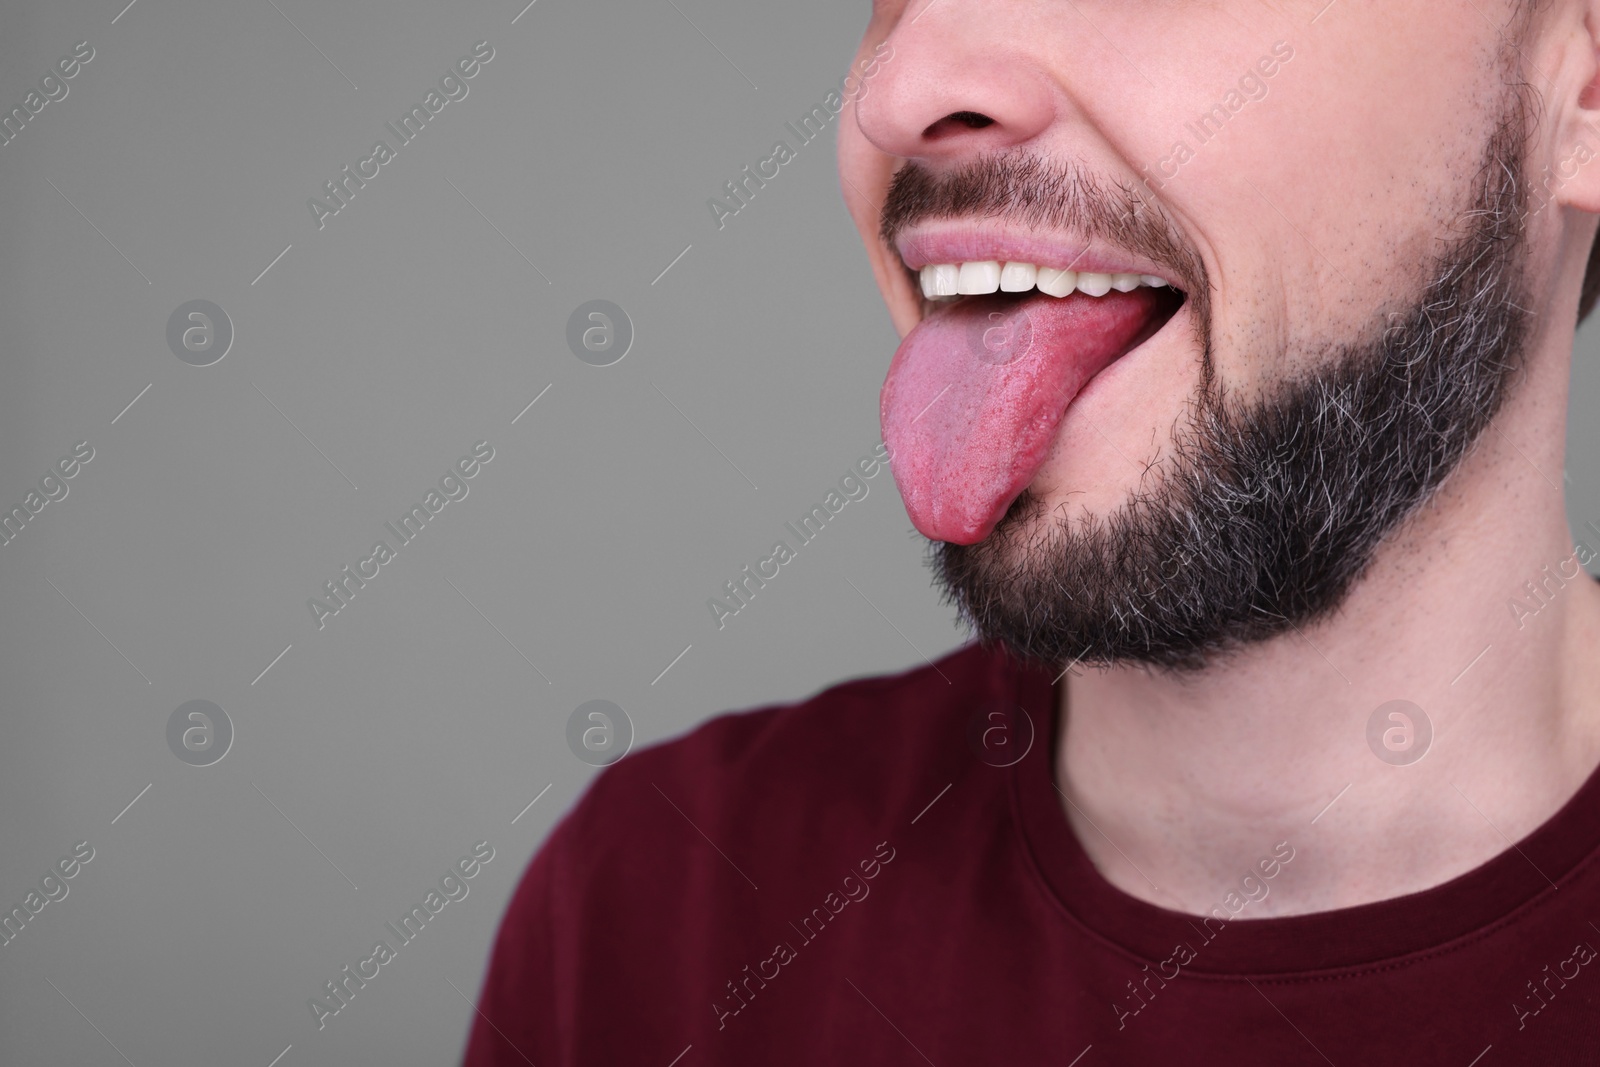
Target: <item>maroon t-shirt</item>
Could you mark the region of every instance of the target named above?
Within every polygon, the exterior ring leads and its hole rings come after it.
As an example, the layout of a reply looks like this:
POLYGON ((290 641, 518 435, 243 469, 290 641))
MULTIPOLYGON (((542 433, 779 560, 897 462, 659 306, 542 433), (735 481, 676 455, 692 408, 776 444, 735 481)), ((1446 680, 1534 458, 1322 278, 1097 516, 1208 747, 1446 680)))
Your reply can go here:
POLYGON ((465 1058, 467 1067, 593 1065, 1010 1065, 1471 1065, 1600 1063, 1600 870, 1600 773, 1517 847, 1441 887, 1387 901, 1310 915, 1261 919, 1249 914, 1298 855, 1316 849, 1317 824, 1262 844, 1260 860, 1219 892, 1212 917, 1177 914, 1121 893, 1096 871, 1068 824, 1052 773, 1058 702, 1050 675, 971 645, 922 670, 844 683, 802 703, 721 716, 682 737, 632 754, 600 775, 531 862, 501 924, 465 1058))

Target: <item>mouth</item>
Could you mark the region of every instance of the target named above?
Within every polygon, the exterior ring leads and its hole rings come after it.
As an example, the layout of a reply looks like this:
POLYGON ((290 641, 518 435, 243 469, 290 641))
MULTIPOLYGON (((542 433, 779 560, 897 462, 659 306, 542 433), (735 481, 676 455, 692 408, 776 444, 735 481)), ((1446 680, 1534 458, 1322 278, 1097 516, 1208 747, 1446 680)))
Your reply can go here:
POLYGON ((989 240, 970 234, 906 240, 899 248, 914 292, 921 296, 921 321, 904 339, 891 364, 880 399, 880 413, 894 473, 914 525, 930 539, 970 545, 987 537, 1044 463, 1068 407, 1094 376, 1154 338, 1176 315, 1188 297, 1155 265, 1106 249, 1047 247, 1028 240, 989 240))

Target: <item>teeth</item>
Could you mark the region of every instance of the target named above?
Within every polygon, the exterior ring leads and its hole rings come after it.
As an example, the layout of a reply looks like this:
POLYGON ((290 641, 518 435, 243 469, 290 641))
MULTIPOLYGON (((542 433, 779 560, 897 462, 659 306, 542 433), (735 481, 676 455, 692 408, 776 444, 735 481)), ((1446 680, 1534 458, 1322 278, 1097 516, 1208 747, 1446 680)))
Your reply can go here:
POLYGON ((1000 290, 1007 292, 1022 292, 1034 288, 1039 269, 1034 264, 1007 261, 1001 271, 1000 278, 1000 290))
POLYGON ((1079 275, 1073 271, 1064 271, 1051 268, 1039 268, 1036 285, 1040 291, 1054 297, 1063 297, 1073 292, 1079 280, 1079 275))
POLYGON ((1078 286, 1080 290, 1088 295, 1097 297, 1102 296, 1112 290, 1112 275, 1099 273, 1082 273, 1079 277, 1078 286))
POLYGON ((924 267, 921 272, 921 284, 924 296, 930 299, 956 296, 959 267, 955 265, 939 265, 931 264, 924 267))
POLYGON ((1001 271, 1000 263, 996 261, 971 261, 960 264, 957 285, 957 293, 963 295, 976 295, 996 292, 999 287, 1001 271))
POLYGON ((1114 289, 1120 292, 1129 292, 1141 286, 1156 288, 1166 287, 1170 284, 1160 276, 1128 273, 1108 274, 1057 269, 1023 262, 1003 262, 990 260, 965 262, 954 264, 929 264, 920 270, 920 284, 924 298, 933 300, 954 298, 958 296, 989 294, 998 291, 1013 293, 1036 289, 1053 297, 1064 297, 1076 291, 1098 298, 1114 289))

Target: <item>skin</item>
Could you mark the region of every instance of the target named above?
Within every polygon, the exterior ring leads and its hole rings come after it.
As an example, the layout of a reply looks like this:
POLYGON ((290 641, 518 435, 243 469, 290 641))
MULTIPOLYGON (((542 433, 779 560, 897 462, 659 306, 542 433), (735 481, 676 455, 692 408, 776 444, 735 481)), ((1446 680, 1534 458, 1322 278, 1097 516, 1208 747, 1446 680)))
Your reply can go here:
MULTIPOLYGON (((1332 619, 1186 676, 1118 666, 1074 671, 1063 688, 1068 724, 1054 755, 1065 815, 1103 876, 1129 895, 1179 911, 1204 913, 1281 840, 1298 851, 1250 918, 1320 911, 1385 899, 1439 884, 1482 864, 1550 818, 1600 761, 1600 587, 1578 579, 1519 628, 1507 601, 1574 550, 1562 493, 1566 410, 1578 296, 1600 206, 1600 0, 1548 0, 1522 43, 1523 70, 1543 101, 1526 157, 1530 180, 1548 167, 1564 175, 1548 207, 1530 217, 1528 270, 1537 299, 1526 374, 1479 445, 1424 509, 1396 532, 1332 619), (1365 742, 1368 715, 1395 697, 1419 704, 1433 721, 1434 743, 1421 762, 1396 768, 1377 760, 1365 742), (1571 156, 1581 142, 1598 157, 1572 175, 1571 156)), ((1215 374, 1226 387, 1246 394, 1316 361, 1324 343, 1381 330, 1385 312, 1424 284, 1408 270, 1450 228, 1503 89, 1495 53, 1515 12, 1511 0, 1339 0, 1318 15, 1323 0, 878 0, 856 59, 864 62, 883 41, 894 47, 839 128, 840 185, 893 321, 903 336, 921 319, 921 299, 897 254, 878 239, 879 211, 892 174, 908 158, 937 170, 1016 147, 1077 162, 1102 179, 1136 186, 1182 138, 1196 153, 1158 192, 1211 276, 1215 374), (1199 146, 1184 130, 1280 40, 1296 53, 1213 141, 1199 146), (994 120, 980 129, 948 117, 960 111, 994 120)), ((1158 336, 1102 373, 1068 408, 1051 454, 1030 488, 1062 515, 1113 512, 1160 464, 1201 376, 1191 300, 1158 336)))

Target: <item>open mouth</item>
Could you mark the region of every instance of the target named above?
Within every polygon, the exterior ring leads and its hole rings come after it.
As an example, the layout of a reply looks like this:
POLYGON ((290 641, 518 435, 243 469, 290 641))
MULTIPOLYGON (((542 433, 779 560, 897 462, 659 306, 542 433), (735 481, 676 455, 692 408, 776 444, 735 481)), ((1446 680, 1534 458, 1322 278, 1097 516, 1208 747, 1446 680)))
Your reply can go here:
POLYGON ((961 263, 924 265, 920 271, 907 270, 914 287, 919 287, 923 297, 921 309, 924 320, 954 305, 974 303, 967 298, 993 296, 986 310, 1005 314, 1023 300, 1044 297, 1060 300, 1085 297, 1095 301, 1110 297, 1145 289, 1158 290, 1148 309, 1148 321, 1129 350, 1155 334, 1179 310, 1186 296, 1160 276, 1150 274, 1081 272, 1022 262, 970 261, 961 263))
POLYGON ((931 539, 971 545, 987 536, 1042 466, 1068 406, 1094 376, 1159 333, 1185 303, 1185 294, 1154 274, 1080 272, 1023 262, 989 260, 924 265, 910 274, 922 294, 922 322, 906 336, 892 362, 880 400, 880 413, 895 475, 914 525, 931 539))

